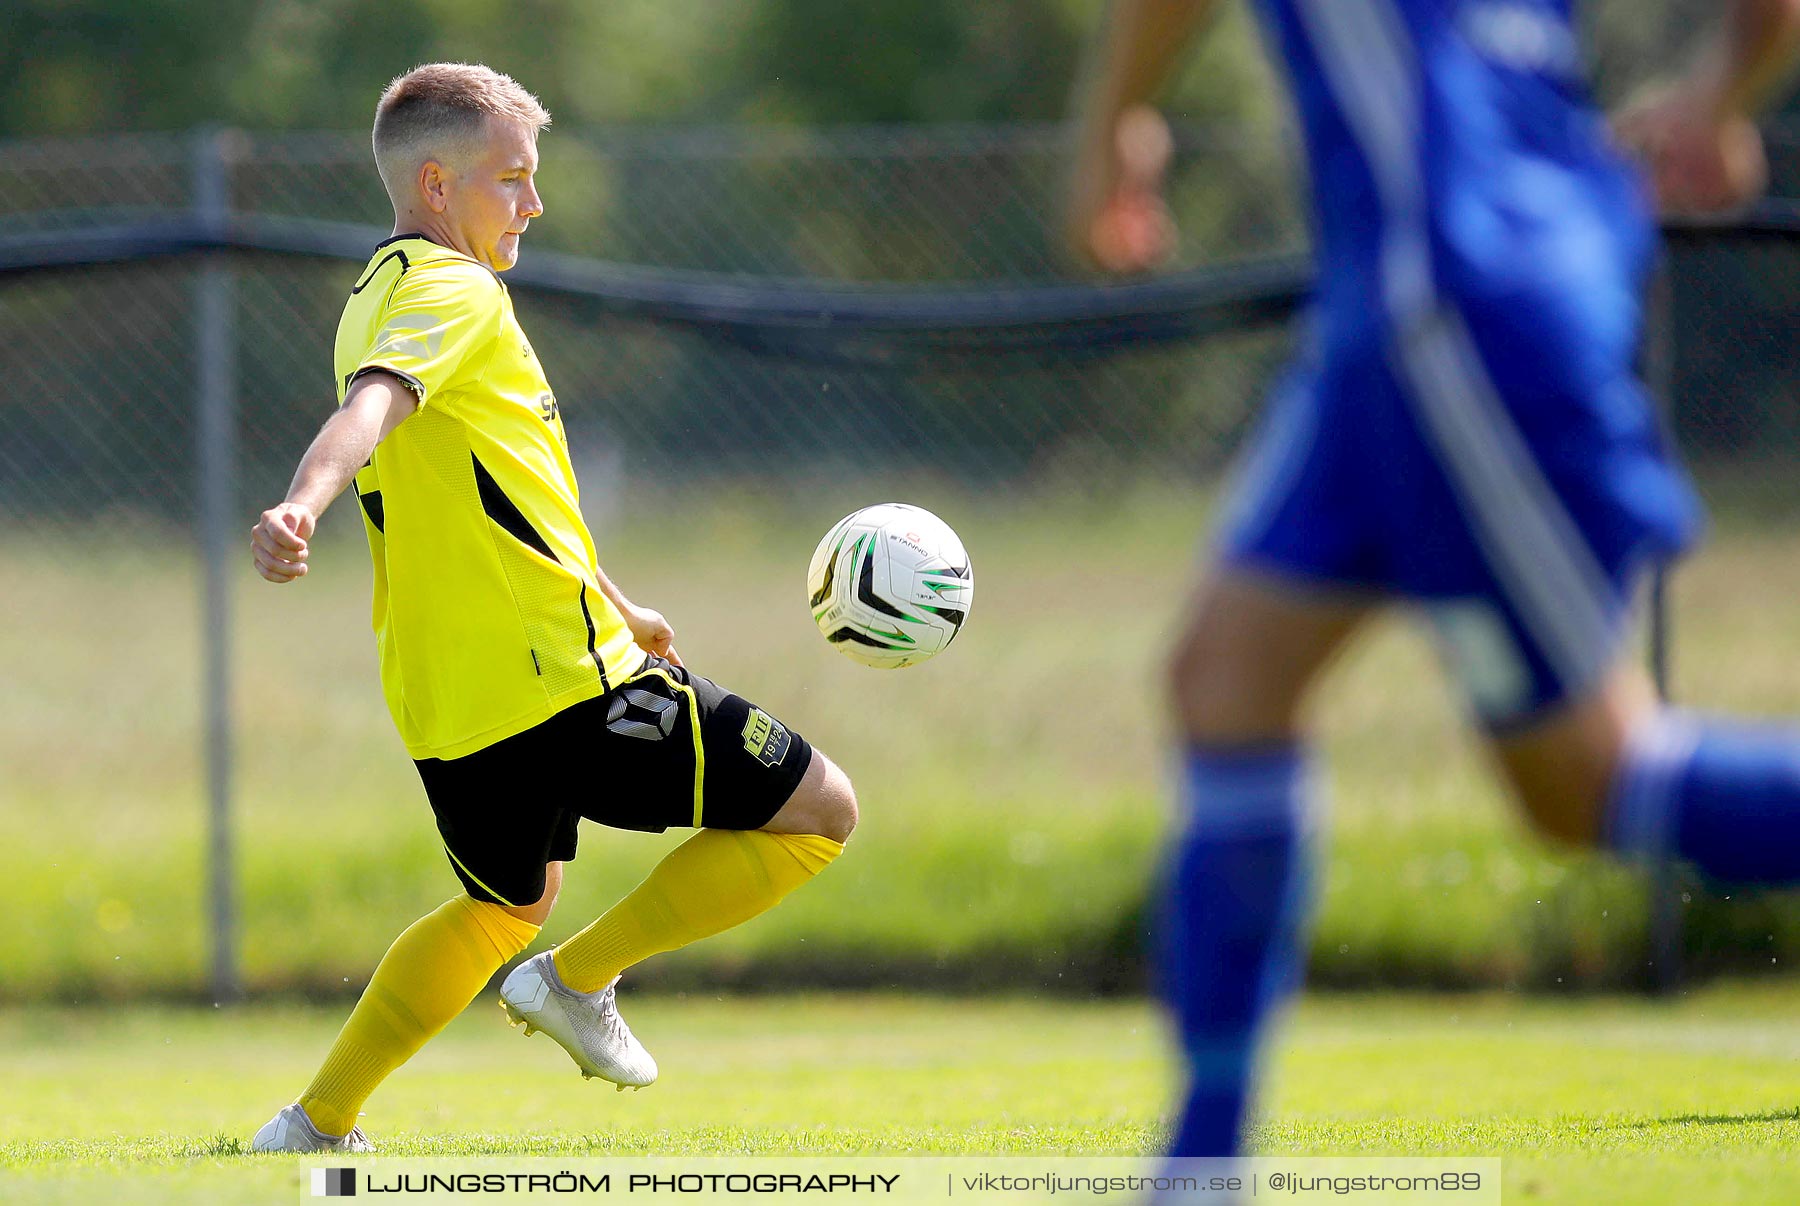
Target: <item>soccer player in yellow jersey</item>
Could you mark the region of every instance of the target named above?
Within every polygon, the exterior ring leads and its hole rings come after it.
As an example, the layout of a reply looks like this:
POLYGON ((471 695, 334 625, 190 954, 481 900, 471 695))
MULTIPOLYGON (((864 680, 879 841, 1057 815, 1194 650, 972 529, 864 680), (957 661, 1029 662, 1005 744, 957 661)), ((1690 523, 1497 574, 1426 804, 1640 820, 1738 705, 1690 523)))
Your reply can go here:
POLYGON ((424 783, 460 894, 414 923, 391 946, 311 1084, 254 1137, 256 1150, 371 1150, 355 1119, 376 1086, 462 1010, 497 971, 535 938, 552 909, 583 818, 631 830, 698 829, 621 902, 566 942, 519 965, 502 984, 500 1003, 513 1021, 554 1036, 586 1075, 640 1088, 656 1079, 656 1064, 619 1017, 613 988, 625 967, 756 917, 838 857, 857 819, 855 797, 846 775, 779 720, 683 667, 664 616, 631 602, 605 574, 582 516, 558 406, 498 276, 516 263, 521 234, 543 209, 534 182, 545 109, 516 81, 478 65, 427 64, 393 80, 378 103, 373 134, 376 163, 395 210, 394 236, 379 244, 351 290, 334 345, 340 405, 307 449, 284 500, 263 513, 251 536, 256 569, 272 583, 305 576, 317 517, 353 483, 374 560, 373 620, 386 703, 424 783))

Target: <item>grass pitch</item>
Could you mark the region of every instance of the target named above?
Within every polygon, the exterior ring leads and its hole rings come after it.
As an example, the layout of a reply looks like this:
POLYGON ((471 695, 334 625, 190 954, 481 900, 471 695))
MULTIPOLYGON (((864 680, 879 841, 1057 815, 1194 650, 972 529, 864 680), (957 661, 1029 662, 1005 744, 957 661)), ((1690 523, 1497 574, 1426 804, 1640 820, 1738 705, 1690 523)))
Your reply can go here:
MULTIPOLYGON (((1161 1143, 1173 1074, 1160 1018, 1147 1004, 923 999, 891 996, 707 998, 642 997, 626 1004, 635 1027, 661 1059, 664 1080, 643 1094, 617 1094, 582 1081, 547 1039, 523 1040, 484 999, 378 1093, 365 1123, 386 1155, 593 1156, 643 1154, 1136 1154, 1161 1143)), ((1505 1201, 1742 1204, 1800 1201, 1800 1077, 1800 991, 1764 984, 1714 987, 1666 1005, 1624 999, 1528 1000, 1512 996, 1321 996, 1304 1001, 1278 1036, 1256 1146, 1267 1154, 1499 1155, 1505 1159, 1505 1201)), ((303 1085, 340 1019, 340 1011, 258 1008, 231 1012, 36 1008, 0 1013, 0 1199, 10 1202, 277 1202, 298 1196, 299 1161, 246 1155, 248 1134, 303 1085)))

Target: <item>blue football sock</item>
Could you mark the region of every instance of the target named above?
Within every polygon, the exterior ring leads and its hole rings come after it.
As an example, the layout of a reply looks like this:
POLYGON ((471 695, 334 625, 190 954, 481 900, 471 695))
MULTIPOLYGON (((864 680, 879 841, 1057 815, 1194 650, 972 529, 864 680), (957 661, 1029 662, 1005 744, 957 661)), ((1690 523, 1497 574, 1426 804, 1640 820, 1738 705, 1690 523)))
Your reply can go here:
POLYGON ((1181 788, 1186 827, 1168 875, 1159 960, 1163 991, 1174 1013, 1188 1061, 1189 1089, 1170 1155, 1214 1158, 1237 1153, 1259 1036, 1265 1018, 1300 979, 1300 938, 1308 881, 1303 838, 1311 780, 1304 757, 1296 747, 1250 751, 1188 750, 1181 788))
POLYGON ((1800 731, 1670 712, 1661 715, 1634 739, 1613 785, 1603 834, 1607 846, 1631 856, 1650 859, 1679 854, 1715 880, 1737 883, 1792 884, 1800 881, 1800 731))

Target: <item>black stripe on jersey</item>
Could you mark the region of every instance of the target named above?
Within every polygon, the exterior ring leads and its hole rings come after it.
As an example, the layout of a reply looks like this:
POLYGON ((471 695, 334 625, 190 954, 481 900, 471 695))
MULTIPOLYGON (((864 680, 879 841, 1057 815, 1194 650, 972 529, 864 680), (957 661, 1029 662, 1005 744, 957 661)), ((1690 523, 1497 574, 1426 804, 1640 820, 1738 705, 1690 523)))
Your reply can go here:
POLYGON ((364 511, 378 532, 386 533, 384 526, 385 520, 384 507, 381 492, 377 490, 364 493, 359 492, 358 497, 364 511))
POLYGON ((403 251, 395 249, 375 263, 364 277, 351 291, 353 296, 361 293, 380 270, 389 260, 398 259, 400 263, 402 273, 410 269, 410 262, 403 251))
POLYGON ((601 659, 598 657, 595 644, 596 630, 586 600, 586 589, 585 582, 581 582, 579 601, 587 633, 587 649, 599 675, 604 693, 610 691, 610 684, 601 659))
POLYGON ((470 454, 479 495, 484 511, 492 521, 515 538, 553 562, 560 562, 547 542, 505 493, 475 455, 470 454))

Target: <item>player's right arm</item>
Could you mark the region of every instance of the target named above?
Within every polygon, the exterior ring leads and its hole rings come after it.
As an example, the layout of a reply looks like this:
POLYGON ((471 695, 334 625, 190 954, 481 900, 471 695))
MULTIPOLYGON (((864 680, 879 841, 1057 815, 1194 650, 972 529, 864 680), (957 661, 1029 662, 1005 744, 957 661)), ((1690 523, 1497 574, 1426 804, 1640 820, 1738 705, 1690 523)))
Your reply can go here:
POLYGON ((415 410, 417 399, 406 383, 391 373, 376 370, 357 377, 341 407, 325 423, 302 458, 283 502, 263 512, 251 535, 255 568, 266 580, 281 584, 305 575, 310 543, 318 518, 368 462, 378 443, 415 410))
POLYGON ((1101 32, 1076 91, 1073 108, 1076 126, 1074 163, 1064 203, 1064 235, 1073 253, 1105 271, 1122 273, 1149 270, 1173 251, 1174 230, 1162 197, 1162 180, 1173 146, 1164 120, 1149 106, 1216 5, 1213 0, 1111 0, 1101 32))
POLYGON ((1776 98, 1800 54, 1800 0, 1739 0, 1729 8, 1722 31, 1674 82, 1653 88, 1626 105, 1614 123, 1620 140, 1644 159, 1660 206, 1669 213, 1712 213, 1744 205, 1759 196, 1766 184, 1767 164, 1753 117, 1776 98))

